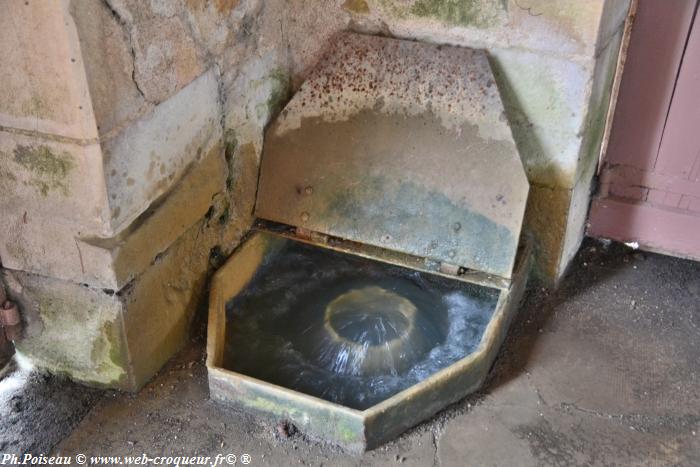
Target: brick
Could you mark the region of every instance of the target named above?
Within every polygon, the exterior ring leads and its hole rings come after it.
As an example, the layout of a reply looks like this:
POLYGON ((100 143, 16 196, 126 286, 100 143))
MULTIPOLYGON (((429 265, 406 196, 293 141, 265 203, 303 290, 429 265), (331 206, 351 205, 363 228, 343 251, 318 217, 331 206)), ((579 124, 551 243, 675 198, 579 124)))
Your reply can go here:
POLYGON ((682 210, 688 210, 690 205, 691 198, 693 198, 692 196, 688 195, 682 195, 678 205, 678 208, 682 210))
POLYGON ((656 205, 672 207, 677 207, 679 203, 681 198, 680 194, 668 192, 663 190, 650 189, 648 193, 647 200, 650 203, 656 205))
POLYGON ((670 207, 676 207, 679 205, 682 195, 677 193, 667 192, 663 200, 663 204, 670 207))
POLYGON ((687 208, 689 211, 696 212, 700 213, 700 198, 698 197, 688 196, 688 206, 687 208))
POLYGON ((633 200, 637 200, 642 201, 646 200, 649 190, 648 188, 637 186, 621 186, 616 184, 612 184, 609 188, 609 192, 611 196, 633 200))

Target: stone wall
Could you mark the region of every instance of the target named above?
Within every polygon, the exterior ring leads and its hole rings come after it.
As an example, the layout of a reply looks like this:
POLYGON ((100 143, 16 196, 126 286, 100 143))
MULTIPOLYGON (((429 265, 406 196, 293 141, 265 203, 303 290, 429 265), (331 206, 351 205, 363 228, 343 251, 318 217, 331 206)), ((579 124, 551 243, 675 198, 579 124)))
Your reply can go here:
POLYGON ((561 276, 581 239, 628 0, 487 0, 477 1, 455 0, 62 0, 54 2, 9 1, 0 20, 0 50, 5 64, 0 71, 0 176, 0 257, 9 294, 21 303, 27 330, 18 348, 42 366, 87 382, 136 390, 185 342, 192 314, 205 295, 207 275, 234 249, 251 224, 263 130, 339 30, 345 30, 488 49, 513 132, 532 184, 527 223, 537 242, 539 276, 551 283, 561 276))
POLYGON ((337 9, 323 8, 324 21, 310 21, 309 9, 319 12, 306 1, 291 1, 296 15, 287 22, 290 41, 290 65, 293 84, 297 84, 339 25, 346 24, 348 29, 400 38, 486 49, 489 53, 510 124, 531 184, 526 229, 533 234, 537 246, 536 273, 543 282, 553 285, 560 279, 582 240, 592 179, 597 162, 624 24, 630 4, 628 0, 598 0, 581 2, 576 0, 350 0, 333 2, 337 9))

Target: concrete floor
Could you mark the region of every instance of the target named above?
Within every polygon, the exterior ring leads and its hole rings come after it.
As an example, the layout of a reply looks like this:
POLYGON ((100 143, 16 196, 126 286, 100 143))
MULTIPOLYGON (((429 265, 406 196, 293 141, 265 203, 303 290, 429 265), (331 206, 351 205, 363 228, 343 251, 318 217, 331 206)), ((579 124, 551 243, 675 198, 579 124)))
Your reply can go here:
MULTIPOLYGON (((700 465, 700 263, 693 262, 587 241, 560 289, 554 293, 532 289, 483 390, 449 408, 385 446, 358 457, 297 435, 286 438, 273 426, 209 402, 201 340, 196 340, 137 395, 108 392, 94 397, 71 387, 79 401, 75 412, 92 403, 91 410, 53 450, 66 456, 80 453, 106 455, 183 455, 250 454, 252 465, 327 465, 339 466, 399 464, 408 466, 653 465, 700 465)), ((23 451, 28 448, 19 441, 4 445, 6 451, 23 451)))

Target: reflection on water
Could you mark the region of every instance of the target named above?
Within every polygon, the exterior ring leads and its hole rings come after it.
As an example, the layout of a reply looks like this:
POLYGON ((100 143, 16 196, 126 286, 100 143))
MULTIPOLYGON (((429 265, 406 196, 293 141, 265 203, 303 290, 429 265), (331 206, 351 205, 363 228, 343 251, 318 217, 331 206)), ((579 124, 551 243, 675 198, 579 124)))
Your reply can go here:
POLYGON ((356 409, 365 409, 420 381, 471 353, 477 346, 494 309, 499 294, 496 290, 475 286, 298 243, 290 242, 289 246, 269 264, 264 264, 247 287, 227 304, 227 330, 224 367, 238 372, 356 409))

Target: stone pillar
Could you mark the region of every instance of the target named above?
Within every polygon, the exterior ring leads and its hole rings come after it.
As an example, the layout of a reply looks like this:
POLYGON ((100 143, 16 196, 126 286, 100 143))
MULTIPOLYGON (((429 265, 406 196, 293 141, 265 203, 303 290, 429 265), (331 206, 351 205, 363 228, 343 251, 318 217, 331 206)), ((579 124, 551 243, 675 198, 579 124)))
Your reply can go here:
MULTIPOLYGON (((151 7, 137 3, 62 0, 54 2, 7 2, 0 19, 0 52, 5 59, 0 75, 3 86, 0 92, 0 254, 3 278, 13 299, 20 303, 26 326, 25 337, 16 346, 39 366, 93 384, 132 390, 141 386, 187 340, 190 321, 205 292, 207 271, 236 244, 251 222, 253 187, 240 182, 230 168, 247 169, 246 178, 256 180, 256 166, 246 167, 224 143, 220 66, 196 40, 186 15, 201 10, 169 12, 167 2, 151 7), (249 204, 232 207, 233 193, 249 204)), ((224 16, 233 3, 216 14, 224 16)))

